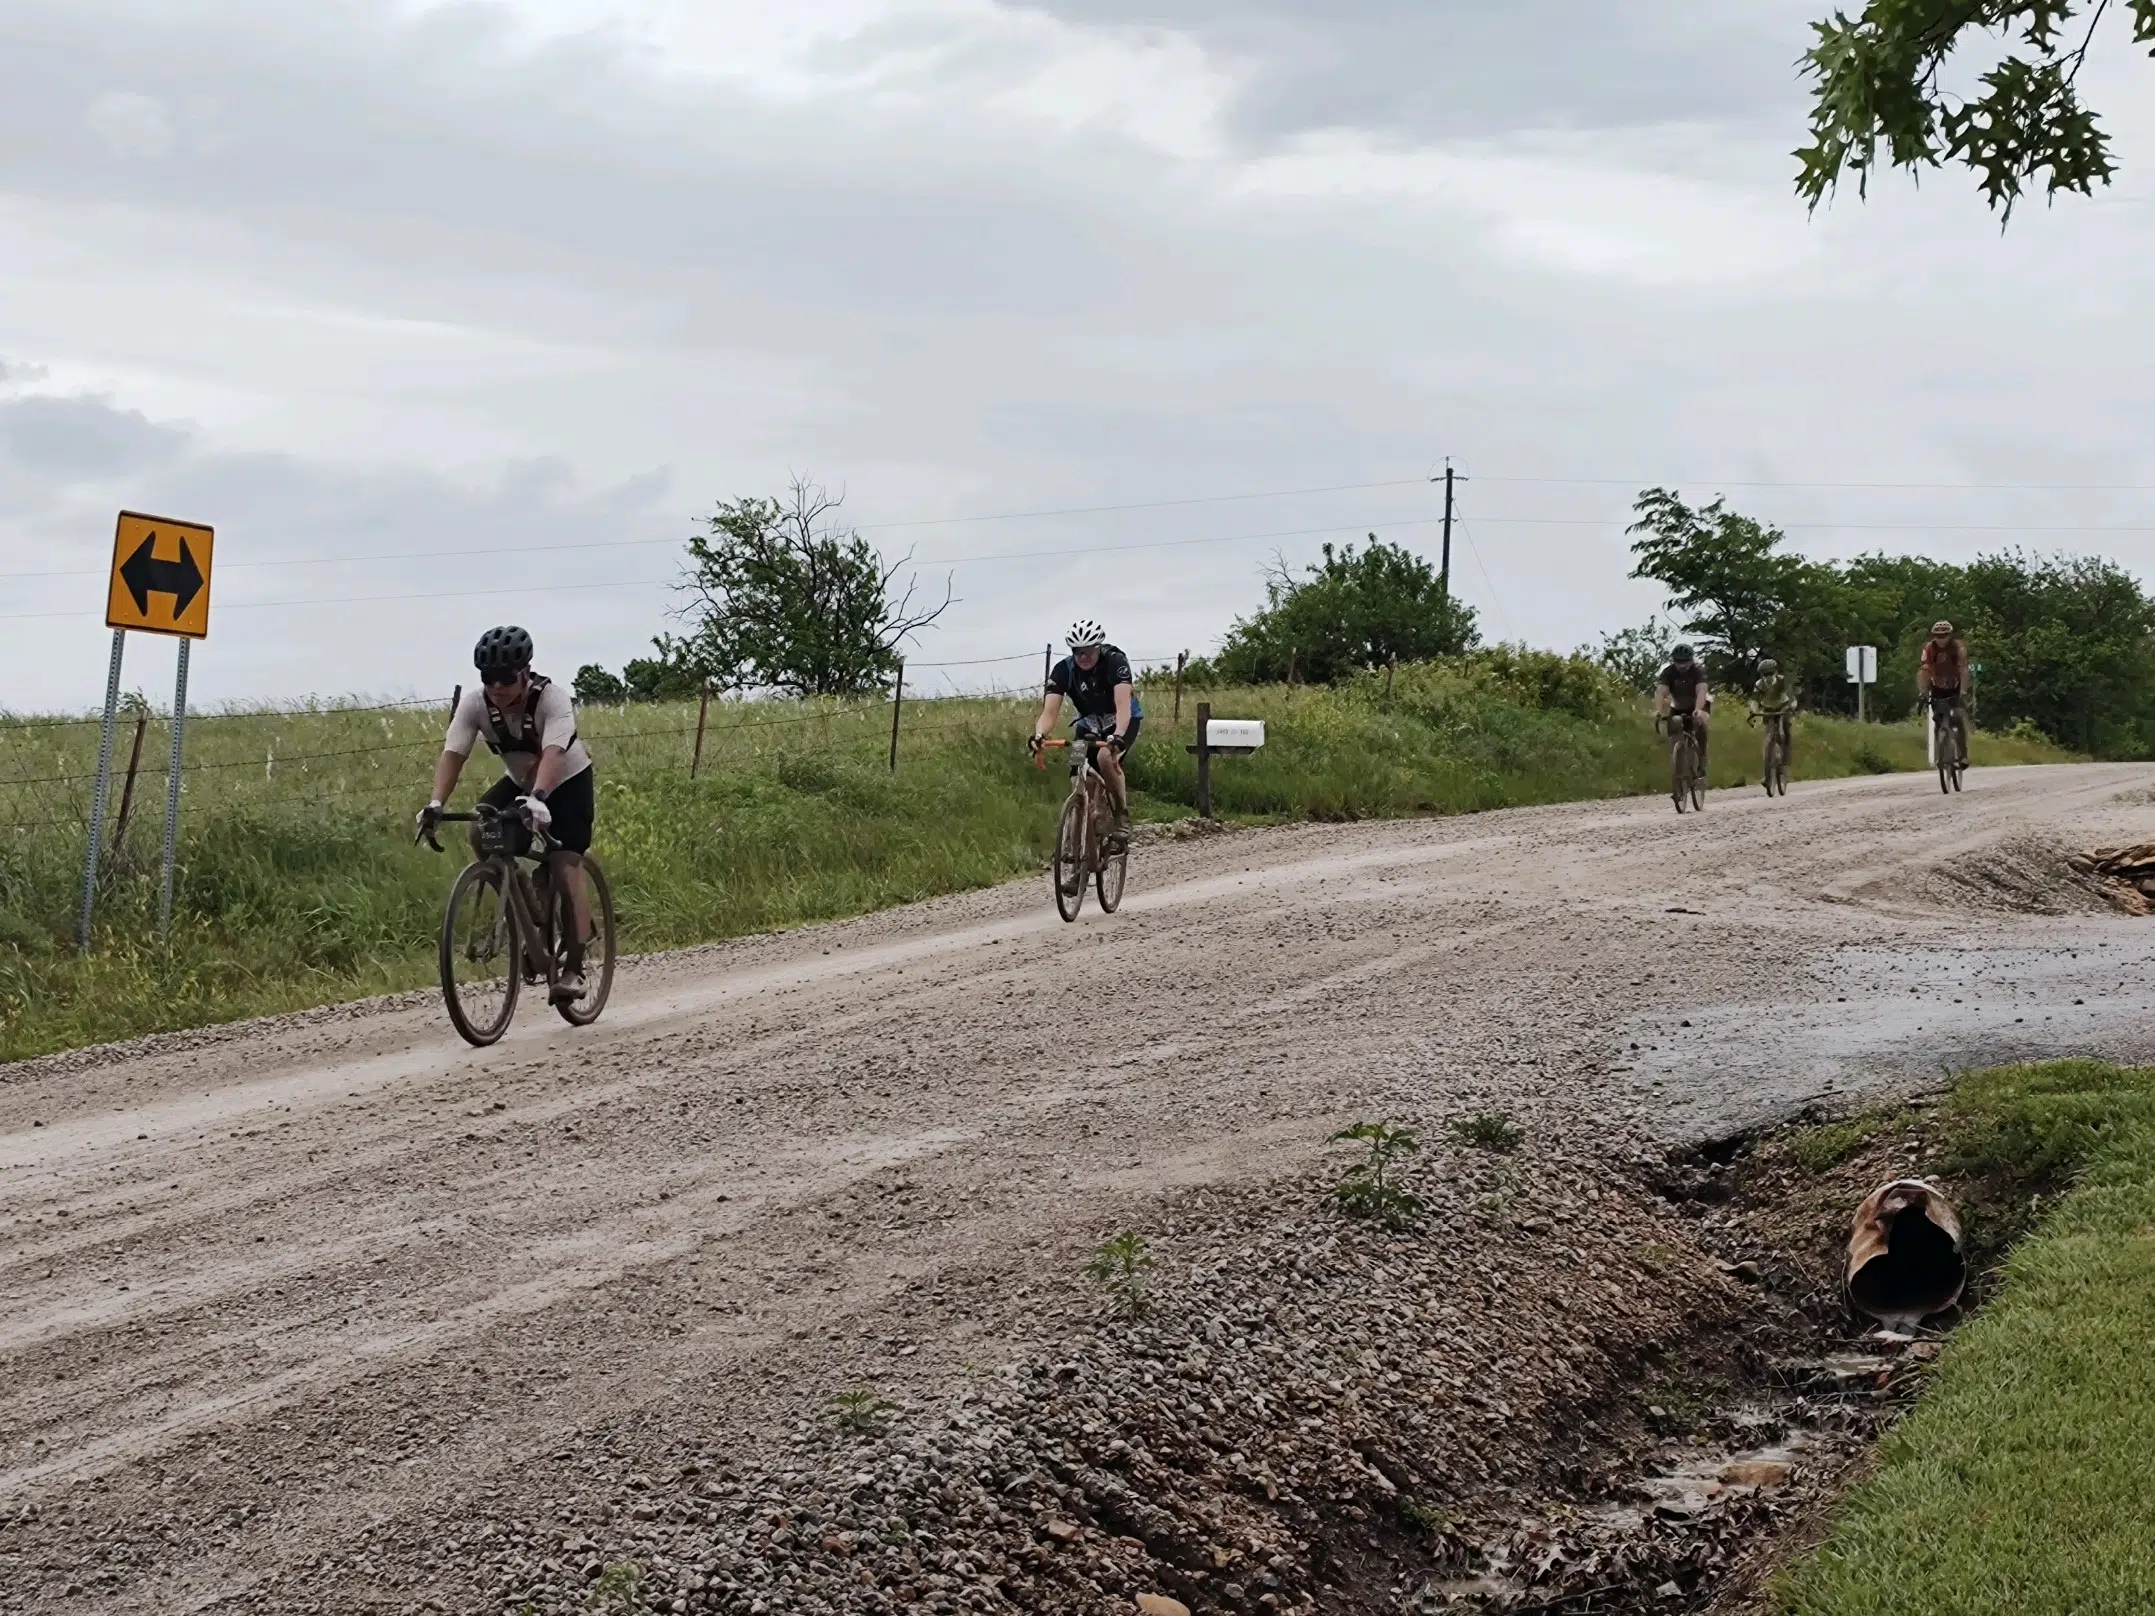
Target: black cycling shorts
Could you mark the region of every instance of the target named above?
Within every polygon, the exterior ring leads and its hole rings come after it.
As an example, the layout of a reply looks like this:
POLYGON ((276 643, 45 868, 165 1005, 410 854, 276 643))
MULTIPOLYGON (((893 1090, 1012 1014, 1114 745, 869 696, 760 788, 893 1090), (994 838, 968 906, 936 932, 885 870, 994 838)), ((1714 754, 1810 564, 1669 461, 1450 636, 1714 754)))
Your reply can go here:
MULTIPOLYGON (((1073 732, 1076 739, 1107 741, 1114 734, 1114 722, 1112 716, 1097 718, 1085 716, 1078 719, 1073 732)), ((1125 754, 1136 744, 1142 724, 1142 715, 1133 714, 1122 749, 1125 754)))
MULTIPOLYGON (((565 850, 581 854, 590 850, 595 820, 595 768, 588 768, 558 784, 545 800, 551 815, 550 835, 565 850)), ((482 803, 504 812, 512 809, 518 798, 528 793, 506 774, 480 798, 482 803)), ((530 846, 529 831, 521 831, 515 842, 519 854, 530 846)))

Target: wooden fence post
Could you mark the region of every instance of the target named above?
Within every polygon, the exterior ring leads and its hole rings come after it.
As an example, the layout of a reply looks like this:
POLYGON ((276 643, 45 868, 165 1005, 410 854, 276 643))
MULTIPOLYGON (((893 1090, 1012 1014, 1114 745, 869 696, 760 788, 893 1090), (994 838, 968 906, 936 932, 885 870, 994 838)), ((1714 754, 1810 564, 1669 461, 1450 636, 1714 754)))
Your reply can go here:
POLYGON ((1196 708, 1197 805, 1200 817, 1207 820, 1212 819, 1211 768, 1211 757, 1209 745, 1209 727, 1212 711, 1210 702, 1199 702, 1196 708))
POLYGON ((1387 661, 1383 695, 1387 700, 1391 697, 1393 681, 1397 663, 1397 655, 1394 651, 1387 661))
POLYGON ((454 688, 450 708, 452 719, 461 702, 462 686, 459 682, 454 688))
POLYGON ((1178 654, 1172 718, 1171 723, 1171 732, 1179 734, 1179 719, 1185 671, 1189 653, 1185 650, 1178 654))
POLYGON ((898 662, 894 682, 893 708, 889 760, 889 771, 895 775, 897 766, 903 691, 904 661, 901 657, 898 662))
POLYGON ((1290 688, 1296 683, 1298 655, 1297 648, 1291 646, 1286 681, 1290 688))
POLYGON ((122 797, 112 841, 113 862, 116 869, 124 853, 124 847, 144 741, 146 726, 146 715, 138 713, 137 722, 122 797))
POLYGON ((710 681, 703 681, 700 697, 699 713, 692 756, 690 780, 696 779, 700 768, 700 759, 704 744, 711 693, 710 681))

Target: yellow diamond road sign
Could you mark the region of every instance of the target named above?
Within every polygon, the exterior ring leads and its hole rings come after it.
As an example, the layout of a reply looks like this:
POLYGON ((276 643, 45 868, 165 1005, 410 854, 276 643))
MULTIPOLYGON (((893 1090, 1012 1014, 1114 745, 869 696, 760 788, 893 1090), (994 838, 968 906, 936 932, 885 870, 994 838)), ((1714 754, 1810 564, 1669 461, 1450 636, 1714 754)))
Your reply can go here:
POLYGON ((207 637, 214 533, 210 527, 123 511, 119 516, 108 591, 107 626, 193 638, 207 637))

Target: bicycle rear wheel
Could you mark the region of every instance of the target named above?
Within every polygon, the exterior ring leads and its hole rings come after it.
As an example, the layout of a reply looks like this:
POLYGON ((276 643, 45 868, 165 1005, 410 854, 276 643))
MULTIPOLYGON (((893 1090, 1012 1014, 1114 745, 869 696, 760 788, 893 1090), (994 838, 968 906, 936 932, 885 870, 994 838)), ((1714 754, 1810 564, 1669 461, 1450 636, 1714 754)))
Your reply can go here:
POLYGON ((440 978, 449 1017, 461 1037, 481 1048, 499 1040, 512 1019, 521 985, 521 934, 509 907, 502 863, 485 859, 467 866, 456 879, 445 907, 439 947, 440 978))
POLYGON ((1086 879, 1085 838, 1085 803, 1082 793, 1074 790, 1066 799, 1060 816, 1051 876, 1057 910, 1064 922, 1075 922, 1082 908, 1086 879))
MULTIPOLYGON (((573 1002, 557 1002, 554 1007, 571 1025, 586 1026, 597 1020, 609 997, 616 957, 616 921, 610 885, 600 864, 587 853, 581 861, 593 931, 583 950, 583 974, 588 988, 583 998, 573 1002)), ((573 910, 564 893, 559 898, 554 936, 565 939, 574 923, 573 910)), ((557 944, 557 953, 565 957, 566 949, 557 944)))

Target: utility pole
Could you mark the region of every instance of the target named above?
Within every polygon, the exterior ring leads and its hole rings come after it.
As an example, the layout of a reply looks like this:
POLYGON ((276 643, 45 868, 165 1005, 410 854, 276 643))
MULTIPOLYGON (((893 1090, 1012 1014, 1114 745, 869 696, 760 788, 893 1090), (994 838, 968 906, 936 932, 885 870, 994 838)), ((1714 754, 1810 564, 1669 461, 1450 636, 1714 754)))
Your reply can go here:
MULTIPOLYGON (((1449 457, 1447 457, 1442 477, 1444 496, 1442 524, 1442 542, 1440 562, 1440 580, 1448 603, 1450 598, 1449 581, 1455 506, 1455 482, 1468 480, 1457 478, 1449 457)), ((1433 477, 1432 482, 1439 480, 1433 477)))
POLYGON ((1445 491, 1443 508, 1440 577, 1447 600, 1449 599, 1449 580, 1454 512, 1454 472, 1448 456, 1444 474, 1445 491))

